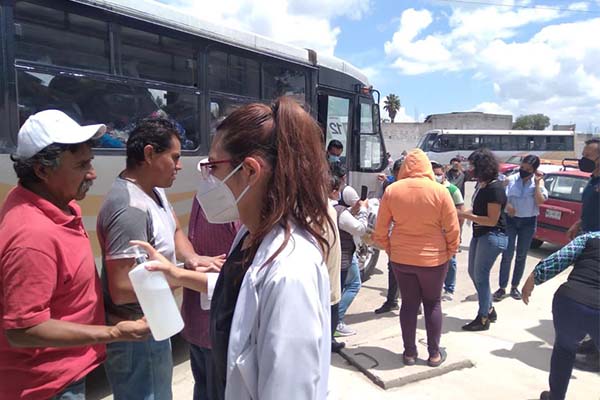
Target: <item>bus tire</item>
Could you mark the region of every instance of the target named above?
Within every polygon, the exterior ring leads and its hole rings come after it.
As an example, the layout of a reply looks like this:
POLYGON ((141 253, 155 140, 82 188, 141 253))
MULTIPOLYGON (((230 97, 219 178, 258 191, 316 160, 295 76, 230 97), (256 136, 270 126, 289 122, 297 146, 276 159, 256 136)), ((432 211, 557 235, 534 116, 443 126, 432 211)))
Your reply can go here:
POLYGON ((543 243, 543 241, 538 239, 534 239, 536 238, 532 239, 530 246, 531 249, 536 249, 540 248, 543 243))

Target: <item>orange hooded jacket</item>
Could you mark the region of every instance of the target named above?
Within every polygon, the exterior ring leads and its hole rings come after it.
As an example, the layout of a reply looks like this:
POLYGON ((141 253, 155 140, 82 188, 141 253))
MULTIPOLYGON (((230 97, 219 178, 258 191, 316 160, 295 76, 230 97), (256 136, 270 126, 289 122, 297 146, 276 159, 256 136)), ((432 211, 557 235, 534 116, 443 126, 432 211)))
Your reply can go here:
POLYGON ((430 161, 424 152, 416 148, 408 154, 398 174, 398 180, 387 187, 380 204, 375 230, 372 237, 376 244, 386 250, 391 261, 397 263, 415 266, 432 267, 446 263, 457 251, 460 239, 460 232, 456 209, 447 188, 435 181, 430 161))

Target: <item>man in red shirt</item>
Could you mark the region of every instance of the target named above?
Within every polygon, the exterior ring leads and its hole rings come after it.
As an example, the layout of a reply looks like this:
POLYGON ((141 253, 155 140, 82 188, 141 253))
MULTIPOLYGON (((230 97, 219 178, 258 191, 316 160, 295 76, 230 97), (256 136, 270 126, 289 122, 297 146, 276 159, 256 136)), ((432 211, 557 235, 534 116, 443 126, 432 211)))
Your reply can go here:
POLYGON ((0 211, 0 400, 85 398, 85 376, 105 359, 105 343, 117 341, 145 339, 149 331, 145 321, 125 321, 114 326, 105 326, 101 289, 89 240, 83 225, 81 211, 75 200, 82 200, 96 177, 91 161, 93 157, 91 140, 100 137, 106 130, 104 125, 80 126, 61 111, 47 110, 29 117, 19 132, 17 149, 13 158, 15 171, 19 180, 17 187, 10 192, 0 211))

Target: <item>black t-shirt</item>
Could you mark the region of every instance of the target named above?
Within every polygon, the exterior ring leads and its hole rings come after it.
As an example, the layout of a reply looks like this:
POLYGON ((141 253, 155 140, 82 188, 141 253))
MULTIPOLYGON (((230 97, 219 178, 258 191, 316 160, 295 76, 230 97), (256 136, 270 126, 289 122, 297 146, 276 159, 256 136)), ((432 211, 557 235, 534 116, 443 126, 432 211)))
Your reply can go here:
POLYGON ((487 216, 488 206, 489 203, 496 203, 501 205, 501 212, 497 224, 494 226, 484 226, 473 222, 473 236, 476 237, 482 236, 492 231, 499 232, 505 232, 506 223, 505 219, 504 210, 507 200, 504 185, 499 180, 493 180, 484 187, 477 189, 473 197, 473 214, 480 216, 487 216))
POLYGON ((233 317, 242 282, 250 262, 246 264, 243 263, 245 252, 242 248, 246 234, 231 253, 222 268, 215 286, 211 302, 210 329, 210 333, 212 345, 212 354, 214 370, 213 377, 213 382, 217 392, 221 394, 220 398, 224 398, 226 378, 228 345, 233 317))

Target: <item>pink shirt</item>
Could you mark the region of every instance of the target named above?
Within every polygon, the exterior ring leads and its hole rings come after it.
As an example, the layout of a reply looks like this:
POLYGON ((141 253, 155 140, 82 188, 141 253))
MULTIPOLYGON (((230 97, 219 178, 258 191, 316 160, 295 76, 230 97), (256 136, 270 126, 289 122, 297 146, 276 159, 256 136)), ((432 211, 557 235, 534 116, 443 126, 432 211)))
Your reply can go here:
MULTIPOLYGON (((201 255, 210 256, 216 256, 228 253, 239 228, 239 223, 213 224, 208 222, 197 200, 194 197, 189 225, 189 238, 196 252, 201 255)), ((210 310, 202 310, 200 303, 200 293, 189 289, 184 288, 183 296, 182 313, 185 325, 182 335, 188 342, 200 347, 211 348, 209 327, 210 315, 210 310)))
POLYGON ((90 243, 82 222, 81 210, 74 200, 69 205, 74 215, 69 217, 53 204, 21 186, 17 186, 8 195, 0 211, 0 316, 1 320, 0 345, 0 399, 46 399, 53 396, 70 384, 84 377, 105 359, 105 345, 70 347, 15 348, 10 346, 5 335, 6 330, 32 327, 51 319, 67 321, 84 324, 105 325, 101 289, 90 243))

